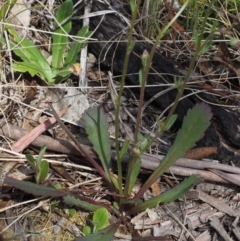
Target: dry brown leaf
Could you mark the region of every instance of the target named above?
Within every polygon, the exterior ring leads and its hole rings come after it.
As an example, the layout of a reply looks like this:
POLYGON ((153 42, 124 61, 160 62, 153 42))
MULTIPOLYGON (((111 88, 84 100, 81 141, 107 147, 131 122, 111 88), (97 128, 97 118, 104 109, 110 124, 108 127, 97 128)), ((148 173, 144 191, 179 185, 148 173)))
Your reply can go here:
MULTIPOLYGON (((176 33, 179 32, 185 40, 189 40, 192 38, 186 34, 185 35, 185 30, 183 26, 181 24, 180 25, 176 19, 173 24, 173 31, 172 36, 174 43, 176 39, 178 34, 176 33)), ((175 13, 171 5, 165 0, 164 1, 165 7, 168 11, 168 16, 169 20, 171 20, 175 17, 175 13)), ((195 44, 191 43, 188 43, 188 47, 191 49, 195 50, 196 48, 195 44)))
MULTIPOLYGON (((168 15, 170 21, 171 20, 175 17, 175 14, 172 8, 167 2, 168 1, 164 0, 165 7, 168 11, 168 15)), ((174 29, 174 30, 178 31, 182 34, 184 34, 185 30, 183 26, 181 25, 176 21, 174 21, 173 25, 172 25, 174 29)))
POLYGON ((69 72, 70 70, 74 75, 79 76, 81 72, 81 67, 80 63, 75 63, 69 68, 69 72))
POLYGON ((199 148, 195 148, 187 151, 183 157, 186 158, 191 159, 200 160, 202 159, 210 156, 217 153, 217 147, 201 147, 199 148))
POLYGON ((151 185, 152 193, 154 196, 157 196, 161 194, 161 187, 159 183, 155 182, 151 185))

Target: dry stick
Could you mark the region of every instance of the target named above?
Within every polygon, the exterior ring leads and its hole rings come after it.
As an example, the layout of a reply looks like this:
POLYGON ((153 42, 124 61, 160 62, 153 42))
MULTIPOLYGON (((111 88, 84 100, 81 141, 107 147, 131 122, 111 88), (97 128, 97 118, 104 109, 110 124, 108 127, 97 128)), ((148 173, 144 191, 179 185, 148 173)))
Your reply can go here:
MULTIPOLYGON (((20 152, 24 149, 35 139, 45 131, 50 128, 54 123, 55 125, 56 119, 53 117, 51 117, 36 127, 25 135, 21 137, 18 141, 13 144, 12 149, 12 150, 16 152, 20 152)), ((58 113, 59 118, 60 117, 64 115, 68 109, 70 107, 65 107, 63 110, 58 113)))
POLYGON ((239 217, 235 218, 234 222, 232 224, 233 229, 232 230, 238 241, 239 239, 240 241, 240 230, 237 224, 238 224, 239 220, 239 217))
POLYGON ((108 182, 110 182, 107 179, 105 174, 102 168, 101 167, 83 147, 79 143, 71 133, 68 129, 63 123, 57 114, 53 107, 51 103, 49 103, 49 105, 52 111, 54 116, 59 124, 62 128, 68 135, 71 139, 76 145, 79 150, 83 153, 86 158, 95 168, 104 179, 108 182))
MULTIPOLYGON (((240 176, 235 174, 240 174, 240 168, 230 166, 222 164, 205 161, 200 161, 189 159, 183 158, 179 158, 173 167, 170 167, 169 171, 176 175, 187 176, 194 174, 199 174, 206 180, 217 182, 225 183, 229 183, 234 178, 238 178, 238 186, 240 183, 240 176), (229 182, 209 171, 202 170, 204 169, 214 169, 220 170, 231 173, 227 175, 231 176, 229 182)), ((78 156, 83 156, 82 154, 73 143, 63 139, 54 139, 48 136, 41 135, 30 144, 37 147, 40 147, 47 144, 49 150, 69 155, 78 156)), ((29 132, 21 128, 10 124, 2 124, 5 122, 1 120, 0 125, 0 135, 5 136, 14 140, 18 140, 29 132)), ((144 154, 142 157, 142 162, 141 167, 150 170, 155 170, 161 161, 164 156, 158 156, 154 155, 144 154)), ((93 158, 97 158, 95 154, 92 150, 88 145, 84 145, 84 137, 80 140, 82 141, 81 145, 84 150, 93 158)), ((116 160, 116 155, 114 149, 112 152, 112 158, 116 160)), ((129 161, 127 155, 124 159, 125 162, 129 161)))
POLYGON ((230 175, 232 174, 228 174, 223 172, 219 170, 210 169, 210 171, 224 179, 228 181, 232 181, 230 182, 233 183, 237 185, 238 185, 240 180, 238 179, 240 178, 236 178, 232 176, 230 175))
POLYGON ((222 212, 232 217, 239 217, 240 215, 240 213, 236 210, 232 209, 229 205, 224 202, 226 201, 220 200, 218 199, 205 193, 202 191, 198 191, 198 199, 206 203, 207 203, 221 212, 222 212))
MULTIPOLYGON (((240 174, 240 168, 234 167, 236 166, 231 166, 215 162, 205 161, 200 161, 187 158, 179 158, 175 164, 178 166, 185 167, 192 167, 198 169, 214 169, 223 170, 227 172, 233 173, 240 174)), ((142 157, 146 160, 148 160, 149 161, 144 163, 145 166, 144 167, 148 169, 151 169, 153 168, 155 171, 156 165, 159 165, 159 162, 165 157, 162 155, 154 155, 144 154, 142 157)))
POLYGON ((223 226, 220 222, 218 218, 214 216, 212 217, 211 218, 210 225, 216 230, 223 239, 223 240, 228 241, 233 241, 233 239, 231 239, 231 238, 225 230, 223 226))

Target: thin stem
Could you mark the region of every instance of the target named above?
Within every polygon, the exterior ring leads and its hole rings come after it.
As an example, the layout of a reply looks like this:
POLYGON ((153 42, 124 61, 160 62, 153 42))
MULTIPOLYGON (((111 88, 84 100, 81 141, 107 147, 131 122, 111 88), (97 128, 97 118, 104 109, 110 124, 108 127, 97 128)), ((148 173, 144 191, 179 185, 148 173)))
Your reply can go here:
POLYGON ((128 68, 129 58, 132 50, 133 44, 132 38, 133 34, 134 26, 137 15, 137 11, 140 5, 141 1, 142 0, 138 0, 132 15, 132 18, 129 31, 128 38, 126 53, 125 57, 123 70, 121 79, 119 92, 116 101, 116 111, 115 130, 115 139, 116 147, 117 163, 118 173, 119 191, 120 195, 123 194, 122 185, 122 165, 120 156, 119 143, 119 139, 118 141, 119 135, 119 117, 120 111, 121 99, 123 91, 128 68))
POLYGON ((137 135, 138 135, 141 118, 141 109, 143 104, 144 96, 145 85, 147 81, 148 74, 151 67, 151 63, 155 52, 158 45, 163 36, 165 35, 168 30, 176 20, 188 4, 189 0, 185 2, 185 3, 179 11, 175 16, 161 31, 158 35, 156 40, 152 48, 147 61, 146 67, 144 68, 143 85, 141 89, 140 95, 139 108, 136 124, 136 126, 134 138, 134 144, 136 144, 138 140, 137 139, 137 135))
POLYGON ((141 88, 140 95, 139 105, 137 117, 135 130, 134 135, 134 145, 135 147, 138 142, 138 134, 139 132, 142 114, 142 108, 144 101, 144 95, 145 89, 147 78, 145 77, 145 73, 147 73, 147 72, 144 67, 143 70, 144 75, 143 80, 141 84, 141 88))
MULTIPOLYGON (((196 50, 193 57, 191 63, 190 61, 190 65, 182 86, 183 88, 181 89, 184 89, 190 77, 192 69, 193 69, 196 59, 198 55, 204 47, 207 42, 207 41, 211 39, 214 32, 212 32, 206 39, 205 43, 196 50)), ((142 196, 146 191, 152 184, 152 183, 158 179, 161 174, 155 173, 152 174, 152 175, 145 183, 134 197, 133 199, 137 200, 138 199, 142 197, 142 196)), ((170 118, 173 114, 177 106, 179 100, 182 94, 182 91, 179 91, 175 99, 174 105, 172 107, 169 113, 166 121, 164 124, 165 127, 170 118)), ((148 147, 159 137, 159 133, 163 132, 160 129, 160 132, 148 143, 148 147)), ((167 162, 164 164, 167 165, 167 162)), ((164 169, 164 168, 165 167, 161 168, 164 169)))
MULTIPOLYGON (((157 47, 160 41, 167 31, 172 25, 173 23, 178 17, 188 4, 189 0, 185 2, 185 3, 174 18, 164 27, 157 37, 156 41, 155 42, 147 59, 146 65, 144 66, 143 71, 143 76, 141 89, 140 93, 139 108, 137 118, 135 131, 134 136, 134 145, 136 145, 138 141, 138 134, 140 126, 142 112, 142 108, 144 99, 144 95, 145 87, 147 80, 148 74, 150 70, 153 57, 157 47)), ((132 168, 133 168, 136 161, 136 157, 135 159, 133 155, 130 159, 128 166, 128 170, 126 184, 128 186, 130 181, 131 169, 132 168)), ((141 152, 143 153, 146 149, 146 148, 141 152)), ((127 191, 126 189, 125 193, 125 195, 127 191)))

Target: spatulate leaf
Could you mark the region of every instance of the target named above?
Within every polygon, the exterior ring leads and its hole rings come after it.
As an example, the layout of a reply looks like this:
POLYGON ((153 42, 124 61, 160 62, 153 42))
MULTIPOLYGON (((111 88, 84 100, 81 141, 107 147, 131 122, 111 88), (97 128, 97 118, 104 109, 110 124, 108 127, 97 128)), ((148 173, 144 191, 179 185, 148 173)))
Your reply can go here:
POLYGON ((137 204, 135 207, 131 208, 128 214, 132 214, 146 210, 148 208, 152 208, 156 207, 158 203, 167 203, 175 200, 179 198, 183 195, 197 182, 201 179, 199 175, 194 175, 186 179, 181 183, 167 191, 160 195, 156 197, 150 199, 144 202, 137 204))
POLYGON ((182 127, 179 131, 173 145, 169 150, 167 154, 164 158, 161 163, 158 167, 144 184, 143 186, 136 195, 135 199, 139 198, 165 171, 169 169, 169 167, 173 165, 176 161, 178 159, 184 155, 186 151, 193 147, 198 140, 202 137, 204 133, 210 125, 210 121, 212 117, 212 113, 210 108, 206 103, 201 103, 195 105, 192 109, 188 110, 187 114, 184 118, 183 122, 182 127))
POLYGON ((109 177, 109 170, 112 169, 111 164, 111 149, 108 130, 109 126, 106 117, 101 109, 96 107, 91 107, 93 108, 90 108, 84 113, 83 118, 84 125, 90 141, 92 142, 94 150, 95 150, 99 157, 103 166, 105 172, 108 177, 109 177))
POLYGON ((4 180, 5 183, 18 189, 23 191, 27 193, 30 193, 36 196, 51 197, 62 197, 67 195, 68 194, 64 192, 51 187, 47 187, 42 185, 36 184, 30 182, 18 180, 10 177, 6 177, 4 180))

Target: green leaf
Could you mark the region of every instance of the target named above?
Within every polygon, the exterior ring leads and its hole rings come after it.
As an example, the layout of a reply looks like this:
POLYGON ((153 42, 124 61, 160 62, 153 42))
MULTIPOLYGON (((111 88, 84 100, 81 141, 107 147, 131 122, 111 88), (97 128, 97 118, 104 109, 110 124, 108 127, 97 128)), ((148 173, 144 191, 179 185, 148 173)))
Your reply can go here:
POLYGON ((28 154, 24 155, 26 156, 27 161, 33 164, 36 164, 36 160, 35 159, 32 155, 28 154))
POLYGON ((83 233, 86 235, 88 235, 92 233, 92 230, 90 226, 84 226, 83 229, 83 233))
POLYGON ((82 48, 83 48, 85 44, 87 39, 89 38, 92 33, 93 32, 88 31, 88 26, 85 26, 81 28, 77 34, 78 37, 82 37, 83 39, 81 40, 74 40, 73 44, 72 42, 70 48, 70 49, 66 56, 64 66, 66 69, 70 67, 75 63, 76 63, 78 56, 79 58, 79 53, 82 48), (84 39, 85 37, 86 39, 85 41, 84 39))
POLYGON ((39 172, 39 168, 36 163, 36 161, 32 155, 28 154, 26 154, 26 158, 28 163, 35 172, 38 173, 39 172))
POLYGON ((132 191, 132 189, 134 186, 138 175, 141 167, 141 159, 138 157, 136 161, 135 161, 132 170, 131 168, 131 172, 128 172, 128 175, 127 182, 129 182, 127 186, 126 184, 127 191, 127 195, 130 195, 132 191))
POLYGON ((11 28, 8 28, 9 33, 13 36, 15 44, 12 42, 10 42, 10 46, 13 50, 16 55, 26 62, 35 64, 35 66, 37 66, 39 70, 39 72, 43 72, 46 77, 51 76, 52 72, 51 68, 48 63, 44 56, 42 54, 40 50, 29 40, 20 38, 15 30, 11 28))
POLYGON ((58 183, 54 185, 54 188, 60 190, 58 189, 62 189, 63 188, 61 184, 58 183))
POLYGON ((68 194, 64 192, 51 187, 47 187, 42 185, 36 184, 30 182, 22 181, 9 177, 5 177, 4 182, 5 183, 16 188, 26 192, 26 193, 30 193, 36 196, 51 197, 62 197, 67 195, 68 194))
POLYGON ((62 70, 57 72, 56 75, 55 79, 59 79, 57 78, 61 79, 59 78, 63 79, 70 75, 70 74, 73 72, 68 69, 64 69, 62 70))
POLYGON ((44 73, 40 71, 39 66, 38 67, 35 63, 25 62, 15 62, 14 64, 13 62, 13 67, 14 71, 18 71, 19 72, 24 73, 28 72, 33 78, 35 75, 39 75, 42 79, 45 79, 44 73))
POLYGON ((131 141, 127 140, 124 140, 124 142, 121 148, 119 155, 120 155, 120 159, 122 160, 127 152, 128 151, 129 143, 131 141))
POLYGON ((199 35, 198 31, 194 30, 196 31, 193 31, 194 36, 194 40, 196 47, 196 49, 200 49, 199 48, 201 44, 201 37, 199 35))
POLYGON ((92 219, 94 223, 94 231, 97 231, 101 229, 107 224, 108 220, 108 212, 106 208, 100 208, 94 212, 93 219, 92 219))
POLYGON ((170 129, 177 119, 178 116, 175 114, 171 116, 167 124, 163 129, 163 131, 168 131, 170 129))
POLYGON ((210 41, 206 41, 205 44, 204 42, 200 48, 200 50, 198 52, 199 56, 201 54, 203 54, 209 50, 213 43, 213 40, 208 40, 210 41))
POLYGON ((103 229, 102 229, 92 234, 90 234, 84 237, 80 237, 74 240, 77 241, 108 241, 112 241, 113 238, 119 226, 119 224, 113 224, 103 229))
MULTIPOLYGON (((52 66, 55 70, 59 70, 62 66, 63 57, 65 50, 67 46, 68 38, 69 37, 61 35, 57 35, 53 33, 53 37, 52 54, 52 66)), ((62 31, 63 30, 59 29, 54 32, 56 33, 62 33, 62 31)))
MULTIPOLYGON (((69 20, 60 27, 53 33, 53 37, 52 56, 52 67, 57 70, 58 70, 62 67, 61 65, 63 60, 63 56, 67 46, 68 41, 68 37, 67 35, 70 31, 72 26, 71 21, 69 21, 69 20)), ((59 8, 56 15, 57 22, 55 22, 55 26, 56 26, 65 20, 72 15, 73 11, 73 5, 72 0, 67 0, 63 2, 63 3, 59 8)))
POLYGON ((45 179, 47 176, 49 169, 49 163, 47 161, 43 160, 42 162, 41 160, 40 166, 40 170, 38 176, 38 182, 36 183, 42 183, 45 179))
MULTIPOLYGON (((0 15, 0 19, 2 20, 6 18, 6 14, 7 12, 11 7, 11 6, 15 4, 17 0, 10 0, 6 1, 2 3, 1 2, 0 15)), ((1 27, 5 26, 4 25, 3 23, 1 27)))
POLYGON ((66 214, 73 217, 76 213, 76 210, 73 208, 69 208, 71 209, 66 209, 64 210, 66 214))
POLYGON ((93 147, 100 159, 105 172, 109 181, 110 181, 109 172, 110 169, 112 169, 111 162, 111 148, 109 139, 109 135, 108 131, 109 127, 106 116, 105 115, 101 109, 96 107, 91 107, 93 108, 90 108, 86 111, 85 112, 83 116, 83 122, 89 139, 93 145, 93 147))
MULTIPOLYGON (((57 23, 55 20, 55 26, 59 27, 59 23, 60 24, 72 15, 73 11, 73 4, 72 0, 67 0, 63 2, 59 8, 56 15, 57 23)), ((66 30, 64 29, 67 33, 68 32, 72 29, 70 28, 71 29, 66 29, 66 30)))
POLYGON ((143 136, 142 136, 138 143, 139 148, 141 151, 145 151, 149 143, 150 135, 151 134, 147 134, 143 136))
POLYGON ((177 159, 178 159, 184 155, 186 151, 193 147, 195 143, 199 140, 210 125, 210 121, 212 117, 212 113, 210 107, 204 103, 196 104, 192 109, 188 110, 187 114, 184 118, 182 127, 179 131, 173 145, 169 150, 167 154, 164 158, 161 163, 144 184, 134 198, 134 199, 138 199, 159 177, 175 163, 177 159))
POLYGON ((90 203, 83 201, 72 196, 68 195, 69 196, 64 197, 64 202, 69 205, 72 205, 83 208, 86 210, 91 211, 95 211, 100 208, 102 207, 91 203, 90 203))
POLYGON ((21 39, 13 28, 8 27, 8 29, 9 33, 13 36, 14 42, 10 41, 10 46, 16 55, 20 57, 23 61, 24 62, 15 62, 13 65, 14 70, 16 71, 23 72, 21 73, 29 72, 31 76, 39 75, 42 79, 52 83, 54 82, 52 78, 53 76, 52 70, 47 61, 40 51, 32 42, 27 39, 21 39))
POLYGON ((148 208, 153 208, 157 206, 159 202, 160 203, 166 203, 171 202, 179 198, 183 195, 197 182, 202 178, 198 175, 193 175, 186 179, 181 183, 160 195, 156 197, 150 199, 144 202, 137 204, 136 206, 129 210, 128 214, 130 215, 139 212, 141 212, 147 209, 148 208))
POLYGON ((110 170, 109 173, 110 178, 111 182, 116 188, 118 191, 120 189, 119 184, 118 176, 116 175, 110 170))
POLYGON ((40 150, 39 153, 39 154, 36 160, 38 165, 40 165, 41 162, 46 151, 46 145, 43 145, 40 150))
POLYGON ((133 14, 136 9, 136 4, 134 0, 130 0, 130 5, 131 11, 133 14))
POLYGON ((130 54, 133 49, 135 45, 135 42, 133 41, 131 41, 128 46, 127 51, 128 54, 130 54))
POLYGON ((70 70, 66 70, 64 69, 60 71, 54 71, 56 72, 56 76, 54 78, 54 83, 57 84, 59 83, 68 77, 72 72, 70 70))

